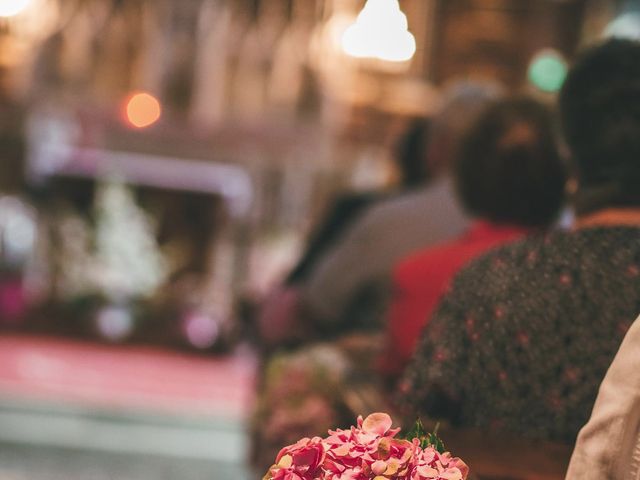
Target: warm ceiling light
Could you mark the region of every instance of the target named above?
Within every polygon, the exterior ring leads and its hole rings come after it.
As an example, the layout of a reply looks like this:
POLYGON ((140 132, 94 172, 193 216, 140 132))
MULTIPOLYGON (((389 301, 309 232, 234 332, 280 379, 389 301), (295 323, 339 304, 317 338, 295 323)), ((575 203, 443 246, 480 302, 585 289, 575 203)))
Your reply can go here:
POLYGON ((373 58, 386 61, 397 62, 402 62, 410 60, 416 52, 416 45, 414 36, 409 32, 406 15, 402 12, 397 0, 367 0, 363 9, 359 14, 356 21, 345 32, 342 37, 342 48, 348 55, 359 58, 373 58))
POLYGON ((640 40, 640 12, 636 11, 624 13, 615 18, 607 27, 604 33, 605 37, 626 38, 634 40, 640 40))
POLYGON ((151 94, 143 92, 139 92, 131 95, 127 98, 125 106, 125 113, 127 121, 133 126, 137 128, 145 128, 155 123, 161 117, 161 106, 159 101, 151 94))
POLYGON ((0 0, 0 17, 11 17, 17 15, 23 11, 28 7, 32 0, 0 0))

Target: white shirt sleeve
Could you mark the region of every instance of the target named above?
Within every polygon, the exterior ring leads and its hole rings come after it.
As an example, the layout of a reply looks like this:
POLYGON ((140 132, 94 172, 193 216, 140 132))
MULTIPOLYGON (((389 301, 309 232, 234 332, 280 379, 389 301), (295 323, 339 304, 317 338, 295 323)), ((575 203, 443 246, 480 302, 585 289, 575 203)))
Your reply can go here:
POLYGON ((605 479, 628 480, 640 480, 640 316, 629 330, 620 348, 601 385, 590 420, 580 431, 565 480, 598 480, 605 479))

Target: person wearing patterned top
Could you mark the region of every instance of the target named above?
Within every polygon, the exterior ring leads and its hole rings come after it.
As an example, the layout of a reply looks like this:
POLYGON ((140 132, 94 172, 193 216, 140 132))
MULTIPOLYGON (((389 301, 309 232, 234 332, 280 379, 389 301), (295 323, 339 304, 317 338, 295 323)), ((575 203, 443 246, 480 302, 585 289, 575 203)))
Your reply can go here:
POLYGON ((379 365, 394 383, 411 358, 420 334, 457 271, 473 259, 497 247, 522 238, 529 233, 545 231, 554 223, 565 200, 566 166, 559 154, 552 113, 546 106, 527 96, 518 96, 495 101, 489 105, 461 139, 455 159, 453 171, 459 201, 467 213, 476 220, 464 234, 450 241, 422 249, 404 258, 394 267, 392 299, 387 316, 385 333, 386 347, 379 365))
POLYGON ((574 199, 577 220, 574 230, 534 237, 503 247, 476 260, 458 274, 423 335, 416 353, 401 383, 401 403, 413 414, 445 419, 460 427, 478 427, 494 431, 506 431, 531 438, 573 443, 580 428, 589 417, 599 386, 630 324, 640 311, 640 43, 624 40, 611 40, 586 52, 571 70, 560 95, 560 109, 565 137, 571 153, 578 187, 574 199))

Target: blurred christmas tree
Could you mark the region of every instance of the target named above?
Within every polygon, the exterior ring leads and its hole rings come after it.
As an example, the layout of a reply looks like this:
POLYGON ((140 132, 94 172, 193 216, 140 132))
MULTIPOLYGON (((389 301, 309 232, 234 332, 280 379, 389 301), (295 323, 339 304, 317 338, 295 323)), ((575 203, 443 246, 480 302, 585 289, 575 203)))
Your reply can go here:
POLYGON ((93 320, 97 332, 104 338, 111 341, 122 341, 132 335, 136 326, 136 320, 133 304, 152 295, 164 283, 167 273, 166 263, 163 258, 156 240, 154 222, 137 204, 131 190, 123 183, 111 179, 100 184, 96 192, 94 209, 95 229, 94 281, 96 290, 108 302, 95 312, 93 320))
POLYGON ((163 258, 155 237, 155 230, 152 219, 137 205, 131 190, 121 182, 111 180, 101 184, 96 192, 95 207, 96 230, 95 237, 96 287, 113 302, 122 302, 138 297, 147 297, 164 283, 167 272, 166 263, 163 258))
POLYGON ((130 188, 123 183, 112 179, 107 179, 97 185, 91 221, 70 209, 65 209, 53 224, 55 238, 54 259, 56 275, 56 286, 54 295, 61 303, 64 320, 63 324, 70 333, 83 333, 96 334, 109 341, 124 341, 133 335, 137 328, 139 309, 165 282, 168 269, 156 239, 154 221, 137 203, 130 188))

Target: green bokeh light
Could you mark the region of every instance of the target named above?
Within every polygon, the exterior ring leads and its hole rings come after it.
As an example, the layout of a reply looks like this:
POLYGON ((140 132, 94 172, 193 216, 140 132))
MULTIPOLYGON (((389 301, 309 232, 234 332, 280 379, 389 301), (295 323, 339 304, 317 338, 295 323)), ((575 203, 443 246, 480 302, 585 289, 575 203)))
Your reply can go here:
POLYGON ((542 91, 551 93, 556 92, 561 88, 567 74, 567 64, 560 54, 551 50, 546 50, 537 54, 532 60, 529 66, 528 73, 528 79, 532 84, 542 91))

